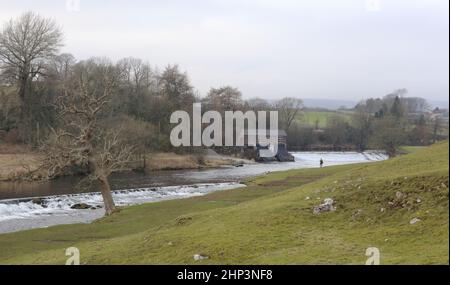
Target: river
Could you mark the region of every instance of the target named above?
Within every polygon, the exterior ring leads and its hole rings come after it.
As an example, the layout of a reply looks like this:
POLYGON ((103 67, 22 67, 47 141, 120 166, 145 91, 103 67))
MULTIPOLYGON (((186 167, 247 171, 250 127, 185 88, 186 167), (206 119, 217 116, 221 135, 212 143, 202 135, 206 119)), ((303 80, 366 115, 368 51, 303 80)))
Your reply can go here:
MULTIPOLYGON (((270 172, 294 169, 318 167, 319 161, 322 158, 327 166, 377 161, 388 159, 385 155, 375 152, 358 153, 354 152, 294 152, 295 162, 250 164, 239 167, 224 167, 216 169, 171 171, 161 171, 148 174, 138 173, 122 173, 114 174, 110 179, 116 204, 120 206, 133 205, 151 202, 204 195, 212 192, 246 186, 239 181, 270 172)), ((72 177, 67 177, 46 183, 10 182, 0 182, 0 233, 5 233, 36 228, 42 228, 59 224, 88 223, 103 216, 102 202, 101 195, 95 192, 80 192, 74 187, 80 179, 72 177), (84 203, 90 205, 93 209, 81 210, 70 209, 73 204, 84 203), (32 199, 40 196, 40 199, 32 199)))

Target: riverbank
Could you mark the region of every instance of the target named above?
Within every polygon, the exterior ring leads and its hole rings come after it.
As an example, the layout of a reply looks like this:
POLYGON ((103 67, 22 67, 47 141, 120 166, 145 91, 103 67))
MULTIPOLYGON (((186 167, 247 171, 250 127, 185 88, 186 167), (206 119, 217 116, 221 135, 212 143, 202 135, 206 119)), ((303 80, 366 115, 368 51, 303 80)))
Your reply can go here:
MULTIPOLYGON (((145 160, 135 162, 131 168, 123 170, 130 170, 133 168, 145 167, 145 171, 151 172, 153 171, 176 170, 215 168, 225 166, 230 166, 236 164, 249 164, 254 162, 249 160, 227 156, 219 155, 209 150, 206 154, 201 155, 166 153, 159 153, 147 154, 145 160)), ((0 181, 12 181, 20 179, 28 174, 37 170, 42 164, 43 156, 38 153, 33 151, 26 146, 18 145, 12 145, 0 144, 0 181)), ((34 177, 29 178, 33 180, 34 177)))
POLYGON ((91 224, 59 226, 10 234, 0 235, 0 264, 65 264, 65 248, 75 246, 80 249, 82 264, 363 264, 367 258, 364 253, 368 247, 377 247, 380 251, 382 264, 448 264, 449 257, 448 142, 386 161, 373 163, 295 170, 273 173, 247 181, 247 188, 215 192, 201 197, 146 204, 125 208, 119 213, 91 224), (326 198, 333 198, 335 211, 314 214, 312 209, 326 198), (198 253, 206 258, 198 262, 192 257, 198 253))
POLYGON ((34 171, 41 165, 42 156, 32 151, 29 147, 22 145, 0 144, 0 181, 10 181, 22 176, 27 173, 34 171))
POLYGON ((197 155, 189 154, 161 153, 157 153, 146 155, 145 169, 148 171, 179 170, 194 169, 215 168, 223 166, 228 166, 236 164, 248 164, 255 163, 254 161, 228 156, 220 155, 211 150, 207 150, 205 154, 197 155))

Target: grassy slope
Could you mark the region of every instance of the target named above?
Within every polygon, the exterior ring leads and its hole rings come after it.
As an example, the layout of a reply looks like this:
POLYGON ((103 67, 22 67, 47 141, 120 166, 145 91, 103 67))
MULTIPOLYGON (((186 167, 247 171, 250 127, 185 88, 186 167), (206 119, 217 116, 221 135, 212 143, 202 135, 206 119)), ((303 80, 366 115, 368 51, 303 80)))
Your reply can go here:
POLYGON ((399 152, 402 154, 408 154, 413 153, 420 150, 424 148, 423 146, 403 146, 399 148, 399 152))
POLYGON ((366 261, 365 251, 368 246, 376 246, 381 250, 381 264, 408 264, 449 263, 448 143, 441 144, 384 162, 273 173, 249 182, 249 188, 218 192, 202 197, 156 203, 126 208, 119 214, 88 225, 61 226, 4 235, 0 235, 0 263, 52 263, 61 264, 65 262, 64 249, 70 246, 76 246, 80 249, 82 263, 185 264, 193 263, 246 264, 362 264, 366 261), (314 216, 311 209, 328 196, 336 200, 337 211, 314 216), (207 260, 195 262, 191 256, 198 253, 212 256, 207 260), (421 218, 421 222, 410 226, 409 221, 415 217, 421 218), (403 194, 396 197, 397 191, 403 194))

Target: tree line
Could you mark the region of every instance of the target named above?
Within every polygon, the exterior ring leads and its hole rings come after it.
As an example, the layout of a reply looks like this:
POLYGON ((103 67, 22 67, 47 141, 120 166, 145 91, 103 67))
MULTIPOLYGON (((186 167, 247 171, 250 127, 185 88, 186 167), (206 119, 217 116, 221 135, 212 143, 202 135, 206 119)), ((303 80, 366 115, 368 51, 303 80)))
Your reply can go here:
MULTIPOLYGON (((206 110, 211 109, 219 111, 232 110, 269 109, 269 104, 261 99, 243 100, 241 92, 236 88, 229 86, 211 88, 207 95, 202 98, 192 85, 186 72, 181 71, 178 65, 169 65, 161 70, 140 59, 131 57, 114 62, 106 58, 95 58, 79 61, 72 55, 67 53, 59 54, 62 43, 63 34, 57 23, 33 13, 28 13, 7 23, 0 35, 1 99, 0 129, 8 134, 9 140, 37 145, 47 138, 52 128, 59 124, 57 100, 67 95, 68 87, 73 87, 75 82, 83 75, 93 78, 88 87, 99 90, 103 88, 99 69, 107 69, 114 82, 110 89, 110 100, 100 116, 103 122, 115 127, 119 121, 125 124, 129 132, 135 130, 137 138, 145 133, 147 137, 139 138, 143 146, 151 150, 169 150, 168 137, 170 129, 169 119, 172 112, 176 110, 190 111, 194 102, 202 102, 206 110)), ((275 103, 281 114, 281 120, 286 127, 291 124, 302 105, 301 99, 286 98, 275 103)))

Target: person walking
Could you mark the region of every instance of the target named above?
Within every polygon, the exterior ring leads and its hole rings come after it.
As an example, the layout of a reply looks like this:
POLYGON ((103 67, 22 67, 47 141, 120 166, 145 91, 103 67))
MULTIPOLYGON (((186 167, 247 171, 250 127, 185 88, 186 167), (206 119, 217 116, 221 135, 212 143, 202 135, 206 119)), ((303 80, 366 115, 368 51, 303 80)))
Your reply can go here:
POLYGON ((324 163, 323 159, 321 157, 320 162, 320 168, 322 168, 324 163))

